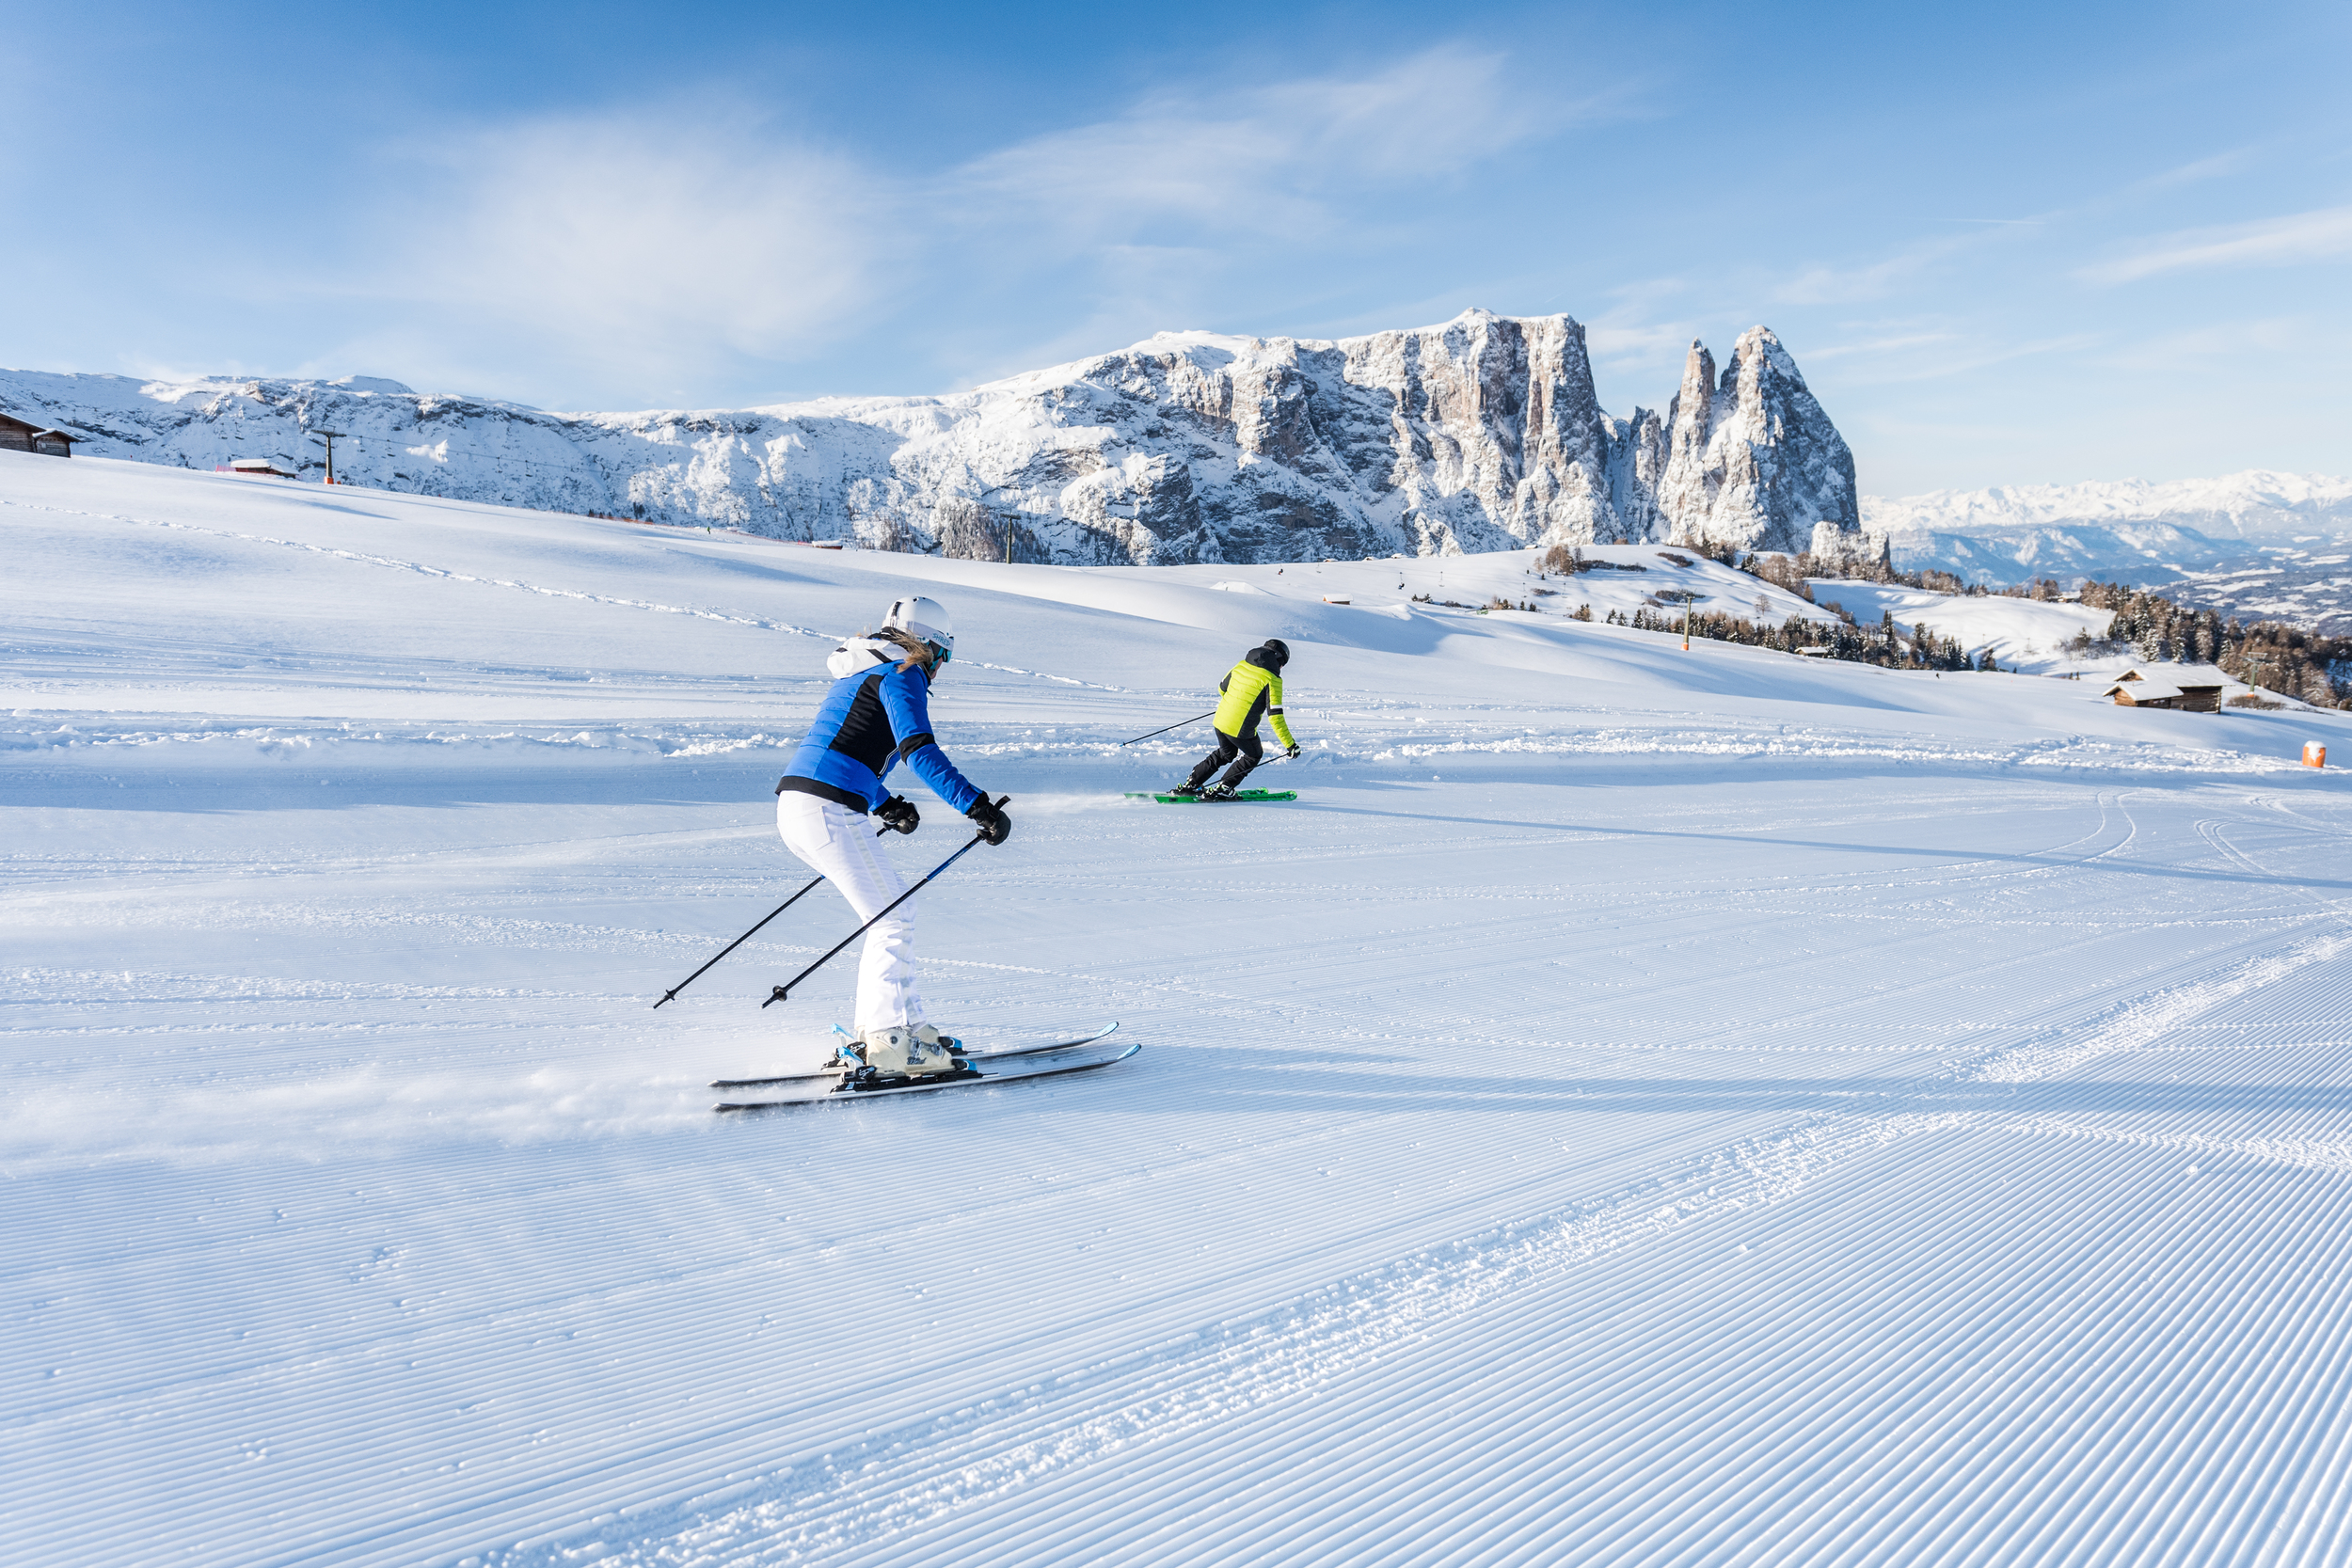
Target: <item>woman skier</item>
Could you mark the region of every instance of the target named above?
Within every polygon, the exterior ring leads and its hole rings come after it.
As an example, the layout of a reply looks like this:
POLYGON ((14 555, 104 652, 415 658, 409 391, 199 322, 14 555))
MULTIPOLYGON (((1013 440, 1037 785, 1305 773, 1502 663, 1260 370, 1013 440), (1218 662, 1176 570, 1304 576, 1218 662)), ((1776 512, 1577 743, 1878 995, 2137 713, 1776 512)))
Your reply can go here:
POLYGON ((1286 757, 1295 759, 1301 752, 1284 719, 1281 672, 1290 657, 1286 642, 1272 639, 1245 655, 1218 684, 1222 696, 1212 719, 1218 742, 1216 750, 1195 766, 1185 783, 1173 788, 1171 794, 1209 800, 1232 799, 1239 783, 1263 760, 1263 746, 1256 730, 1262 716, 1268 719, 1286 757), (1218 784, 1203 789, 1203 783, 1219 766, 1232 765, 1218 784))
MULTIPOLYGON (((870 815, 889 830, 912 834, 920 823, 914 804, 887 791, 882 781, 900 759, 941 799, 974 821, 993 847, 1004 843, 1012 825, 1000 808, 964 778, 935 742, 928 714, 928 689, 953 654, 953 628, 945 609, 930 597, 911 596, 895 600, 879 632, 850 639, 833 652, 826 666, 835 679, 777 788, 778 829, 786 847, 839 890, 862 919, 871 920, 907 891, 907 882, 878 851, 865 819, 870 815)), ((916 988, 912 942, 912 900, 873 925, 862 947, 854 1023, 858 1041, 836 1054, 834 1065, 864 1065, 882 1074, 917 1076, 960 1070, 960 1043, 928 1022, 916 988)))

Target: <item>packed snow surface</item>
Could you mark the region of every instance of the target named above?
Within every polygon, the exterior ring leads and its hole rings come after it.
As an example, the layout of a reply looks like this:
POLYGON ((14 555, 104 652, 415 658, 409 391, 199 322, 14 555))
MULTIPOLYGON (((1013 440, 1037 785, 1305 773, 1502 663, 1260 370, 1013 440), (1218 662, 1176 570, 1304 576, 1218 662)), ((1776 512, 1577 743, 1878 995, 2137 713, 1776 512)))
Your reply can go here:
POLYGON ((1951 638, 1972 656, 1991 651, 1999 666, 2037 674, 2112 666, 2119 672, 2133 661, 2093 660, 2069 657, 2064 645, 2080 634, 2103 640, 2113 618, 2113 611, 2074 602, 2033 600, 1996 594, 1947 594, 1855 579, 1812 578, 1808 581, 1818 606, 1841 608, 1862 625, 1876 625, 1890 617, 1906 639, 1925 631, 1936 639, 1951 638))
MULTIPOLYGON (((2352 746, 2342 715, 2120 710, 2082 681, 1880 671, 1574 621, 1531 591, 1648 593, 1661 571, 1534 579, 1528 556, 1152 571, 952 562, 96 461, 0 453, 9 603, 0 782, 6 867, 6 1545, 11 1563, 2325 1563, 2352 1557, 2352 809, 2301 745, 2352 746), (947 603, 960 637, 932 711, 949 753, 1011 807, 1012 839, 968 855, 917 901, 932 1014, 991 1046, 1119 1021, 1139 1056, 1081 1077, 743 1118, 713 1117, 707 1079, 811 1066, 850 994, 846 960, 766 1011, 756 1002, 854 924, 821 889, 657 1013, 649 1004, 804 879, 775 838, 770 789, 823 686, 823 654, 910 587, 947 603), (1117 742, 1195 713, 1244 647, 1289 640, 1288 712, 1308 752, 1260 775, 1301 797, 1280 808, 1161 807, 1121 795, 1173 780, 1206 731, 1117 742)), ((884 851, 921 871, 970 836, 920 792, 924 831, 884 851)))

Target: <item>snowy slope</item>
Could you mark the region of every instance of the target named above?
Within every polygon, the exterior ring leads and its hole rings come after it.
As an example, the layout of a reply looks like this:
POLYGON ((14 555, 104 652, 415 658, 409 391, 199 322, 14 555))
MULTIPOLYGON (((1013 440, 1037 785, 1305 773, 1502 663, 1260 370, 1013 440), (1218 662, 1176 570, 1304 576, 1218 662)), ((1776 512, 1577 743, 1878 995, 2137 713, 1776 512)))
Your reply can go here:
MULTIPOLYGON (((8 1283, 1 1539, 27 1564, 2336 1562, 2352 1554, 2343 1273, 2352 1262, 2352 817, 2336 773, 2295 765, 2306 738, 2352 748, 2344 716, 2118 710, 2076 682, 1844 667, 1530 613, 1445 608, 1542 586, 1622 594, 1658 573, 1530 578, 1528 558, 1088 570, 841 551, 419 498, 0 452, 11 610, 0 637, 8 1283), (1117 1017, 1143 1053, 1100 1075, 737 1122, 709 1116, 707 1078, 811 1062, 850 984, 839 965, 775 1009, 756 1000, 849 927, 837 898, 814 895, 658 1014, 648 1004, 798 884, 768 793, 820 689, 823 651, 913 584, 947 600, 961 634, 933 717, 975 781, 1013 796, 1013 839, 966 857, 918 901, 931 1011, 991 1044, 1117 1017), (1302 792, 1287 808, 1162 808, 1120 797, 1175 774, 1204 734, 1116 742, 1194 712, 1242 646, 1272 633, 1294 642, 1288 706, 1310 754, 1264 775, 1302 792)), ((921 792, 924 832, 885 852, 926 869, 967 836, 921 792)))
POLYGON ((326 431, 340 432, 338 477, 374 488, 690 525, 725 525, 773 538, 845 540, 976 560, 1155 564, 1495 551, 1543 544, 1708 539, 1766 548, 1801 548, 1820 519, 1857 526, 1851 456, 1785 349, 1761 326, 1742 335, 1719 382, 1702 346, 1665 420, 1641 408, 1618 421, 1598 407, 1581 325, 1565 315, 1516 319, 1472 309, 1446 324, 1331 341, 1169 331, 1120 352, 1040 370, 946 397, 831 399, 753 410, 564 415, 488 400, 420 393, 379 379, 138 381, 123 377, 0 372, 0 409, 87 435, 84 453, 208 469, 242 456, 323 478, 326 431))
POLYGON ((2062 645, 2081 632, 2103 639, 2114 612, 2076 603, 2042 602, 1995 595, 1946 594, 1853 579, 1814 578, 1808 580, 1818 606, 1840 606, 1860 624, 1871 625, 1889 615, 1907 639, 1924 626, 1933 637, 1955 639, 1972 657, 1990 650, 2000 667, 2037 674, 2106 668, 2100 661, 2067 657, 2062 645))

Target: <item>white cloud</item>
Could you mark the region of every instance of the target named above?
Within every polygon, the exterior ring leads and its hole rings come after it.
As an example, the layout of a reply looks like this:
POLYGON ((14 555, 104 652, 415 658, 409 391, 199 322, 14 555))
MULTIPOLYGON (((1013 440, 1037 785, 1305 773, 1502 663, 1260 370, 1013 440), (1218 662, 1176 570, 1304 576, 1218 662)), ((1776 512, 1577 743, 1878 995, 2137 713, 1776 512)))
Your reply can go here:
POLYGON ((633 365, 657 373, 700 362, 715 351, 780 356, 818 337, 871 297, 887 272, 882 251, 893 220, 890 196, 848 158, 779 138, 745 117, 723 115, 548 119, 485 131, 429 150, 438 177, 401 219, 396 268, 379 287, 448 310, 473 330, 540 334, 580 362, 633 365))
POLYGON ((1586 324, 1588 351, 1596 360, 1650 360, 1662 356, 1678 360, 1700 331, 1692 323, 1682 321, 1645 324, 1631 324, 1602 319, 1586 324))
POLYGON ((1363 200, 1365 191, 1401 195, 1606 109, 1513 81, 1504 56, 1441 47, 1359 77, 1314 77, 1145 100, 1112 119, 1054 131, 934 172, 886 173, 849 152, 802 142, 741 105, 689 105, 510 122, 404 149, 413 178, 404 210, 383 215, 373 253, 389 259, 359 292, 411 303, 410 321, 377 325, 380 344, 411 343, 420 373, 480 376, 479 364, 529 356, 595 381, 641 388, 707 380, 730 356, 788 362, 870 328, 884 306, 929 293, 972 302, 1064 275, 1070 309, 1056 347, 1090 351, 1189 317, 1218 269, 1328 245, 1367 243, 1406 202, 1363 200))
POLYGON ((2193 161, 2164 171, 2140 182, 2138 189, 2156 190, 2194 183, 2237 172, 2250 161, 2251 150, 2240 149, 2232 151, 2193 161))
POLYGON ((1439 48, 1362 80, 1305 79, 1206 97, 1156 97, 1115 119, 1052 133, 973 161, 943 180, 940 195, 976 218, 1012 212, 1066 232, 1131 238, 1164 223, 1197 231, 1297 233, 1302 226, 1321 230, 1333 221, 1332 196, 1365 184, 1435 180, 1600 109, 1514 89, 1501 56, 1439 48))
POLYGON ((1942 237, 1915 245, 1896 254, 1866 266, 1841 268, 1815 264, 1774 288, 1773 296, 1778 302, 1800 305, 1842 304, 1883 298, 1938 261, 1969 245, 1977 236, 1942 237))
POLYGON ((1873 338, 1857 341, 1807 349, 1807 360, 1827 360, 1861 355, 1878 355, 1947 343, 1956 341, 1956 334, 1939 331, 1873 338))
POLYGON ((2322 317, 2296 315, 2213 322, 2133 340, 2106 357, 2104 362, 2129 369, 2174 374, 2192 364, 2204 367, 2244 365, 2251 354, 2292 356, 2317 352, 2333 356, 2346 347, 2342 334, 2322 317))
POLYGON ((2055 354, 2066 354, 2093 347, 2099 340, 2090 333, 2074 333, 2019 342, 1983 342, 1963 347, 1959 352, 1915 356, 1872 372, 1848 371, 1841 373, 1847 381, 1855 386, 1905 384, 1946 379, 2022 359, 2055 354))
POLYGON ((2168 272, 2205 268, 2283 265, 2352 257, 2352 205, 2312 212, 2239 225, 2182 230, 2149 240, 2134 254, 2079 269, 2075 276, 2091 282, 2111 284, 2132 281, 2168 272))

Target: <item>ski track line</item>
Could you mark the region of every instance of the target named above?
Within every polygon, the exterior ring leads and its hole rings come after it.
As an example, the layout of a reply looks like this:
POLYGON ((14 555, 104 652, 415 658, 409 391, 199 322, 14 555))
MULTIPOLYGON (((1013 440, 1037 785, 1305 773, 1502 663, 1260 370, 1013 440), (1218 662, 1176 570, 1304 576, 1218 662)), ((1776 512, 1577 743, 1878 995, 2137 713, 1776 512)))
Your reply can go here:
MULTIPOLYGON (((281 1358, 240 1367, 230 1376, 272 1378, 323 1367, 343 1357, 416 1352, 464 1341, 486 1328, 508 1327, 580 1315, 618 1299, 730 1280, 771 1278, 796 1266, 793 1259, 755 1258, 705 1265, 652 1280, 630 1278, 611 1284, 580 1285, 521 1304, 503 1304, 461 1317, 402 1325, 396 1333, 307 1346, 281 1358)), ((1026 1211, 1068 1205, 1077 1194, 1051 1180, 995 1194, 979 1206, 947 1214, 882 1221, 861 1227, 854 1239, 868 1266, 888 1271, 896 1280, 905 1269, 923 1273, 928 1247, 961 1229, 979 1225, 999 1226, 1026 1211)), ((1212 1172, 1266 1164, 1271 1156, 1301 1153, 1331 1145, 1363 1123, 1396 1125, 1402 1117, 1390 1114, 1331 1121, 1286 1135, 1254 1138, 1243 1147, 1182 1151, 1170 1161, 1090 1183, 1083 1195, 1090 1199, 1106 1193, 1144 1196, 1153 1187, 1194 1181, 1212 1172)), ((207 1399, 214 1393, 208 1374, 107 1392, 97 1402, 87 1392, 51 1414, 80 1419, 138 1414, 135 1407, 105 1402, 136 1399, 207 1399)), ((691 1125, 710 1128, 703 1084, 687 1085, 692 1102, 691 1125)), ((538 1201, 526 1191, 498 1201, 516 1212, 526 1212, 538 1201)), ((478 1207, 474 1218, 494 1230, 507 1228, 513 1213, 484 1214, 478 1207)), ((1688 1177, 1643 1177, 1637 1185, 1646 1190, 1688 1177)), ((458 1156, 474 1164, 495 1159, 494 1151, 477 1149, 458 1156)), ((201 1243, 183 1233, 172 1244, 186 1249, 201 1243)), ((821 1255, 830 1259, 844 1243, 825 1243, 821 1255)))
MULTIPOLYGON (((1600 1300, 1486 1313, 1451 1362, 1434 1337, 1403 1346, 1381 1364, 1214 1449, 1206 1430, 1128 1448, 1121 1464, 1051 1477, 1013 1513, 1003 1501, 861 1555, 860 1561, 950 1561, 985 1550, 996 1560, 1469 1562, 2216 1561, 2291 1513, 2307 1528, 2342 1510, 2312 1455, 2344 1447, 2317 1401, 2346 1354, 2342 1308, 2302 1316, 2291 1338, 2279 1334, 2317 1237, 2334 1242, 2314 1291, 2344 1277, 2343 1186, 2308 1205, 2280 1191, 2248 1192, 2180 1239, 2176 1161, 2094 1171, 2074 1158, 2039 1173, 2049 1191, 2101 1184, 2108 1200, 2067 1218, 2068 1233, 2010 1234, 2010 1250, 1953 1245, 1978 1217, 1948 1203, 1928 1235, 1889 1237, 1882 1196, 1854 1181, 1756 1238, 1757 1254, 1804 1259, 1769 1339, 1736 1293, 1695 1289, 1728 1266, 1701 1258, 1695 1231, 1666 1238, 1645 1289, 1682 1286, 1703 1310, 1655 1339, 1656 1322, 1621 1328, 1600 1300), (2226 1473, 2192 1478, 2185 1496, 2208 1500, 2222 1528, 2193 1549, 2165 1549, 2155 1514, 2177 1492, 2151 1472, 2252 1455, 2226 1473), (1824 1345, 1883 1324, 1913 1325, 1907 1338, 1820 1381, 1824 1345), (1214 1520, 1185 1511, 1183 1489, 1207 1472, 1273 1477, 1259 1496, 1229 1492, 1214 1520), (1475 1429, 1438 1428, 1421 1408, 1459 1404, 1484 1416, 1475 1429), (1547 1325, 1563 1317, 1597 1325, 1565 1354, 1547 1325), (2072 1390, 2116 1386, 2125 1397, 2105 1407, 2079 1406, 2072 1390), (1482 1387, 1463 1383, 1462 1354, 1498 1369, 1482 1387), (2270 1278, 2242 1301, 2226 1294, 2267 1261, 2270 1278), (1270 1530, 1253 1501, 1296 1501, 1270 1530), (2081 1243, 2122 1226, 2123 1237, 2098 1249, 2081 1243), (2158 1263, 2169 1285, 2152 1294, 2144 1275, 2158 1263), (2067 1259, 2072 1276, 2052 1278, 2051 1255, 2067 1259), (1328 1433, 1363 1434, 1335 1454, 1328 1433)), ((1983 1149, 1946 1138, 1892 1173, 1915 1202, 1964 1186, 1983 1149)), ((724 1554, 639 1560, 796 1560, 732 1543, 724 1554)))
MULTIPOLYGON (((2230 822, 2205 820, 2196 823, 2196 831, 2231 861, 2255 875, 2275 879, 2286 880, 2237 847, 2227 836, 2227 829, 2233 824, 2230 822)), ((2323 909, 2332 911, 2341 909, 2347 900, 2328 897, 2304 883, 2290 883, 2297 894, 2323 909)))
POLYGON ((2233 1158, 2332 1174, 2352 1174, 2352 1143, 2293 1138, 2226 1138, 2192 1132, 2162 1132, 2128 1128, 2082 1124, 2059 1117, 2046 1117, 2002 1123, 2003 1130, 2028 1135, 2053 1135, 2158 1148, 2201 1158, 2233 1158))
POLYGON ((2045 1037, 2010 1049, 1981 1065, 1972 1076, 1976 1082, 2021 1084, 2039 1082, 2072 1071, 2102 1055, 2137 1050, 2227 1001, 2317 963, 2332 959, 2352 946, 2352 930, 2337 929, 2308 937, 2282 951, 2256 956, 2217 976, 2162 990, 2122 1007, 2107 1023, 2081 1038, 2065 1026, 2049 1031, 2045 1037))
MULTIPOLYGON (((849 1451, 824 1455, 815 1482, 711 1516, 707 1511, 741 1488, 684 1505, 691 1519, 649 1547, 644 1513, 603 1543, 644 1563, 824 1560, 925 1528, 1146 1441, 1156 1448, 1246 1410, 1299 1399, 1505 1293, 1692 1221, 1781 1200, 1833 1165, 1912 1132, 1977 1129, 1994 1113, 1950 1112, 1824 1117, 1761 1146, 1778 1159, 1757 1161, 1749 1145, 1735 1152, 1747 1178, 1738 1191, 1656 1207, 1635 1198, 1422 1255, 1241 1324, 1227 1324, 1195 1346, 1162 1348, 1135 1362, 1090 1370, 1089 1380, 1116 1388, 1142 1381, 1158 1389, 1075 1419, 1047 1420, 1038 1396, 1059 1404, 1062 1387, 998 1397, 951 1418, 880 1435, 849 1451), (872 1471, 906 1449, 920 1452, 920 1471, 879 1500, 870 1492, 872 1471), (1042 1423, 1057 1427, 1051 1436, 992 1450, 988 1442, 1042 1423), (1258 1343, 1271 1330, 1280 1337, 1271 1348, 1258 1343)), ((1980 1082, 2021 1083, 2052 1076, 2102 1055, 2132 1049, 2196 1015, 2352 945, 2352 935, 2331 932, 2131 1005, 2090 1040, 2066 1053, 2035 1054, 2032 1045, 2002 1053, 1979 1072, 1980 1082)), ((485 1561, 526 1563, 532 1543, 518 1543, 515 1554, 485 1561)), ((2303 1148, 2302 1168, 2337 1169, 2303 1148)), ((565 1531, 562 1554, 577 1550, 578 1537, 565 1531)), ((2060 1131, 2046 1117, 2034 1132, 2060 1131)))
MULTIPOLYGON (((1273 1403, 1297 1399, 1508 1291, 1687 1225, 1785 1200, 1832 1166, 1913 1133, 1961 1125, 1963 1116, 1948 1113, 1821 1118, 1773 1138, 1752 1140, 1638 1183, 1634 1192, 1417 1256, 1260 1314, 1042 1385, 1005 1394, 804 1462, 816 1473, 795 1482, 800 1466, 680 1505, 662 1543, 644 1544, 656 1511, 633 1513, 625 1528, 597 1532, 610 1560, 656 1563, 823 1560, 938 1519, 1148 1440, 1157 1443, 1273 1403), (919 1451, 921 1475, 876 1494, 871 1471, 901 1449, 919 1451), (1670 1187, 1707 1178, 1705 1194, 1659 1201, 1670 1187), (756 1490, 776 1494, 712 1514, 711 1506, 756 1490), (1042 1423, 1056 1427, 1047 1437, 1019 1437, 1042 1423)), ((579 1534, 569 1531, 480 1555, 485 1568, 564 1560, 584 1547, 579 1534)))

